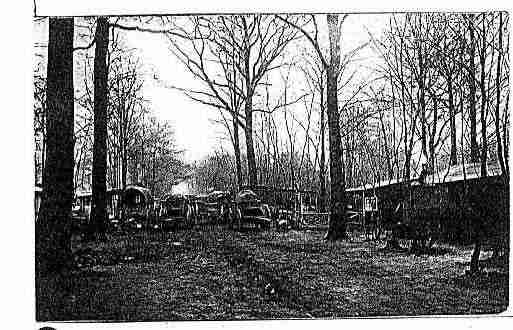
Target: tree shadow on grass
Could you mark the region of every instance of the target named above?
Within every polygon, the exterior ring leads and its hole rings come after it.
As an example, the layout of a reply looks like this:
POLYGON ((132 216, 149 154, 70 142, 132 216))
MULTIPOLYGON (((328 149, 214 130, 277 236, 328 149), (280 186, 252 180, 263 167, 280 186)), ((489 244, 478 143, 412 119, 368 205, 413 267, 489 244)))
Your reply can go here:
POLYGON ((478 273, 472 274, 462 274, 452 279, 452 283, 459 287, 463 288, 472 289, 482 289, 487 290, 496 288, 497 289, 507 289, 509 281, 509 274, 501 272, 493 271, 483 271, 478 273))

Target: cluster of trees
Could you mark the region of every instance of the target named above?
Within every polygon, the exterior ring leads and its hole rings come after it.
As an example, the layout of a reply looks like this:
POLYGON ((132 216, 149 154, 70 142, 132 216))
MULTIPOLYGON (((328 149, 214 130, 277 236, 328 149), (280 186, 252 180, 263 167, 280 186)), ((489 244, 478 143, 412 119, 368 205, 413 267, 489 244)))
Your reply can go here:
MULTIPOLYGON (((138 184, 148 187, 156 196, 168 191, 170 183, 182 176, 186 168, 179 158, 180 151, 175 144, 173 129, 169 123, 158 119, 153 115, 150 102, 144 98, 143 91, 145 80, 145 72, 135 51, 126 46, 121 32, 111 29, 106 57, 107 85, 99 89, 100 92, 106 91, 107 108, 106 117, 101 120, 107 122, 105 133, 107 137, 106 162, 106 183, 108 187, 124 188, 128 184, 138 184)), ((74 57, 76 78, 75 96, 74 171, 74 191, 90 191, 92 187, 94 134, 94 53, 95 49, 91 47, 75 47, 74 57)), ((46 73, 40 69, 44 64, 44 59, 38 63, 34 76, 34 90, 35 104, 34 108, 36 184, 41 184, 44 165, 45 145, 45 121, 46 73)), ((86 44, 94 39, 94 30, 97 20, 85 20, 75 24, 85 31, 81 36, 86 44)))
MULTIPOLYGON (((437 13, 409 14, 391 17, 387 28, 382 37, 373 39, 373 47, 383 61, 377 69, 380 78, 367 94, 370 98, 370 108, 378 114, 371 118, 356 133, 350 133, 357 145, 364 145, 369 149, 368 156, 362 158, 362 150, 354 149, 359 163, 369 165, 360 168, 364 177, 372 178, 371 182, 396 179, 408 180, 419 175, 423 167, 428 173, 447 172, 448 167, 471 164, 479 169, 482 177, 487 176, 490 163, 498 164, 505 184, 509 183, 508 151, 509 147, 509 47, 508 14, 500 12, 489 13, 449 14, 437 13)), ((462 208, 470 207, 475 215, 471 217, 475 247, 471 262, 471 272, 477 271, 482 239, 485 234, 485 227, 498 220, 488 221, 489 213, 481 201, 475 201, 487 195, 485 184, 480 193, 464 191, 462 208)), ((493 233, 497 252, 508 243, 509 237, 503 233, 493 233)), ((508 214, 509 210, 503 210, 503 214, 508 214)), ((407 203, 405 210, 410 210, 407 203)))
MULTIPOLYGON (((83 91, 75 99, 80 108, 74 131, 75 144, 74 185, 83 188, 92 176, 92 188, 99 207, 98 219, 102 218, 101 195, 106 186, 124 186, 128 182, 140 182, 158 192, 169 179, 168 174, 178 175, 180 171, 170 127, 153 118, 141 91, 143 80, 136 57, 124 46, 116 31, 136 31, 161 35, 168 43, 170 53, 178 59, 198 84, 194 87, 163 85, 182 92, 192 100, 219 114, 218 122, 233 150, 219 150, 194 166, 197 189, 238 189, 242 186, 264 185, 301 189, 318 189, 321 209, 331 212, 327 239, 345 238, 345 188, 384 180, 401 179, 408 180, 420 174, 423 165, 428 171, 435 172, 457 164, 480 163, 481 175, 487 175, 487 165, 491 160, 499 163, 504 177, 508 179, 509 125, 509 48, 508 14, 496 12, 475 14, 415 13, 391 15, 382 34, 369 34, 367 42, 349 46, 343 43, 344 27, 350 15, 220 15, 179 17, 96 19, 89 24, 89 46, 74 48, 85 53, 79 61, 83 72, 83 91), (364 67, 357 60, 362 51, 373 54, 375 62, 364 67), (94 57, 86 55, 95 43, 94 57)), ((47 156, 35 158, 45 185, 50 158, 50 100, 50 45, 47 78, 35 79, 36 141, 36 152, 47 156)))
POLYGON ((419 173, 423 163, 433 173, 451 166, 479 162, 482 176, 487 176, 487 164, 491 161, 499 163, 504 176, 508 177, 509 119, 508 109, 509 99, 509 32, 507 28, 508 15, 503 13, 464 14, 424 13, 392 16, 383 37, 373 39, 373 47, 383 60, 377 69, 380 78, 366 94, 370 100, 368 108, 377 114, 361 125, 360 136, 353 137, 358 144, 371 142, 370 150, 381 150, 370 154, 374 156, 366 161, 370 166, 365 167, 375 172, 363 174, 374 181, 401 178, 408 179, 419 173))
MULTIPOLYGON (((432 173, 443 171, 453 165, 477 164, 485 177, 490 161, 499 164, 505 180, 509 178, 508 156, 509 146, 509 37, 507 12, 461 14, 443 13, 415 13, 391 15, 381 34, 369 34, 369 42, 358 45, 341 55, 342 24, 348 15, 266 17, 289 28, 293 37, 274 66, 280 75, 267 72, 257 93, 252 94, 262 109, 254 109, 253 117, 247 115, 240 121, 229 121, 222 112, 219 123, 225 127, 235 150, 239 149, 237 123, 243 127, 246 118, 251 118, 256 168, 255 175, 258 184, 318 189, 322 200, 326 200, 326 183, 330 184, 332 218, 342 226, 339 231, 332 225, 333 232, 343 233, 344 188, 395 180, 408 180, 419 176, 423 168, 432 173), (370 69, 359 66, 354 60, 363 48, 376 57, 370 69), (269 86, 275 91, 280 88, 278 106, 270 105, 269 86), (370 74, 365 81, 356 81, 356 70, 368 70, 370 74), (292 87, 282 84, 290 75, 294 83, 292 87)), ((218 154, 199 165, 205 168, 199 174, 211 173, 214 166, 228 166, 235 173, 240 170, 237 159, 218 154)), ((230 114, 234 113, 211 95, 205 101, 203 91, 189 91, 190 96, 204 103, 210 103, 230 114)), ((226 178, 218 177, 209 184, 216 187, 235 184, 231 173, 225 173, 226 178)), ((221 80, 210 79, 237 96, 238 88, 221 80)), ((208 49, 211 35, 204 31, 201 39, 204 49, 208 49)), ((239 73, 236 66, 222 72, 229 78, 239 73)), ((197 24, 206 29, 217 21, 225 18, 208 18, 209 24, 197 24)), ((241 181, 252 184, 245 172, 248 167, 242 167, 241 181)), ((205 60, 202 71, 208 72, 209 62, 205 60)), ((199 53, 207 60, 209 52, 205 50, 199 53)), ((242 107, 246 95, 241 95, 242 107)), ((222 34, 220 27, 214 34, 222 34)), ((182 54, 191 55, 181 48, 182 54)))
POLYGON ((43 185, 43 196, 36 227, 36 262, 38 269, 44 271, 62 267, 70 260, 70 213, 75 193, 79 190, 92 190, 93 196, 89 236, 93 238, 105 232, 107 217, 106 203, 107 188, 123 188, 130 184, 144 185, 157 195, 167 192, 175 181, 184 175, 187 169, 180 156, 181 152, 174 143, 174 133, 170 123, 160 121, 153 115, 148 101, 144 99, 143 90, 145 76, 136 53, 124 44, 122 34, 117 30, 132 29, 118 24, 119 18, 112 22, 104 16, 93 19, 64 19, 60 18, 38 19, 37 24, 45 24, 48 20, 49 42, 36 44, 36 48, 48 51, 37 53, 39 60, 34 71, 35 183, 43 185))
MULTIPOLYGON (((296 137, 290 125, 294 119, 289 109, 309 95, 291 91, 290 71, 292 66, 301 66, 286 50, 306 39, 313 52, 313 62, 317 63, 318 74, 312 80, 310 95, 310 112, 314 103, 320 103, 321 122, 320 155, 319 162, 322 200, 326 200, 325 173, 324 128, 328 126, 330 182, 330 229, 326 238, 337 239, 345 237, 345 181, 342 163, 343 154, 339 123, 340 115, 338 97, 339 88, 345 68, 359 48, 341 57, 340 42, 343 24, 347 16, 327 15, 327 28, 320 33, 316 16, 291 15, 286 17, 274 15, 234 15, 228 16, 189 17, 185 22, 176 22, 180 36, 169 35, 170 49, 196 79, 204 83, 201 89, 193 89, 171 86, 184 92, 191 99, 219 110, 222 120, 233 146, 236 183, 239 188, 243 183, 239 128, 243 129, 245 140, 245 155, 247 167, 247 184, 252 187, 262 183, 269 183, 271 174, 275 184, 281 184, 278 173, 286 167, 289 186, 299 187, 303 166, 315 173, 312 144, 316 145, 310 134, 310 114, 307 123, 296 120, 303 129, 306 142, 296 151, 296 137), (280 143, 277 135, 281 129, 276 127, 274 114, 283 109, 288 143, 284 150, 277 150, 280 143), (319 37, 322 32, 328 35, 328 48, 324 47, 319 37), (276 79, 283 81, 281 91, 276 94, 276 79), (260 140, 256 140, 258 123, 261 127, 260 140), (284 155, 289 165, 285 167, 282 161, 284 155), (260 148, 258 157, 255 150, 259 144, 260 148), (258 168, 257 157, 263 166, 258 168), (324 108, 327 115, 327 123, 324 118, 324 108), (305 148, 311 153, 305 157, 305 148), (255 121, 258 113, 260 122, 255 121), (268 91, 273 86, 274 93, 268 91), (259 169, 263 175, 258 176, 259 169)), ((311 68, 303 65, 304 70, 312 75, 311 68)))

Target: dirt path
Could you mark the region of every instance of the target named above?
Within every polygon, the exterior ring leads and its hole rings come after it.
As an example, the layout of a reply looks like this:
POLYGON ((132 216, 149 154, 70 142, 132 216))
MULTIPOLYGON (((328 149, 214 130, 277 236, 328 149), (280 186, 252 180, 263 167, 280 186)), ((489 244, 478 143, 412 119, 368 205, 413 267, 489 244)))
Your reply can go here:
POLYGON ((479 279, 469 279, 462 276, 469 251, 453 251, 441 256, 413 256, 405 254, 380 252, 378 245, 366 242, 350 242, 330 243, 322 240, 322 232, 256 232, 240 233, 216 227, 195 229, 168 233, 127 237, 114 237, 107 243, 75 246, 81 251, 85 248, 103 261, 99 264, 86 265, 80 270, 65 277, 43 279, 39 285, 38 320, 206 320, 331 317, 385 315, 496 313, 506 309, 508 293, 507 274, 492 273, 479 279))

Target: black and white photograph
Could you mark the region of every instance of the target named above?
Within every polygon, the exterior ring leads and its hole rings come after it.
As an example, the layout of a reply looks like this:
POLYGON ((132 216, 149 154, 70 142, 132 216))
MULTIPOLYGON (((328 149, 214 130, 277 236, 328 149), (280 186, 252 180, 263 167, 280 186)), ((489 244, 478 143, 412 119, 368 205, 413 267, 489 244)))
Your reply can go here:
POLYGON ((30 315, 37 326, 49 322, 92 322, 111 323, 193 321, 321 320, 364 318, 484 316, 497 317, 511 315, 509 298, 510 222, 510 11, 500 9, 363 11, 323 8, 313 10, 204 12, 176 11, 112 12, 92 11, 85 15, 38 12, 36 0, 32 17, 31 70, 30 146, 32 218, 27 221, 34 230, 32 259, 28 262, 34 270, 34 310, 30 315))

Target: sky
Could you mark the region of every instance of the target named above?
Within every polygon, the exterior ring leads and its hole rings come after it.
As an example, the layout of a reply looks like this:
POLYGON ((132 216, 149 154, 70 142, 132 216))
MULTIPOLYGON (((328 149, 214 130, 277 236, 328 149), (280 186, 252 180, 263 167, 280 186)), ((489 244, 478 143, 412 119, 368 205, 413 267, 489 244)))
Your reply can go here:
MULTIPOLYGON (((177 144, 185 150, 185 159, 190 162, 202 159, 215 149, 219 148, 221 128, 210 120, 219 118, 219 113, 217 109, 200 104, 188 99, 183 93, 160 86, 156 81, 148 77, 145 87, 145 95, 149 99, 157 117, 171 122, 174 126, 177 144)), ((127 43, 131 46, 139 49, 144 65, 156 71, 160 79, 170 85, 182 87, 189 87, 198 86, 191 75, 167 48, 167 43, 163 36, 138 32, 130 32, 126 34, 127 43)), ((386 25, 389 15, 371 14, 354 14, 349 16, 344 24, 341 49, 342 53, 349 51, 369 40, 369 32, 378 36, 386 25)), ((363 67, 371 66, 374 61, 370 49, 362 54, 363 60, 358 63, 363 67)), ((231 150, 230 146, 224 142, 224 150, 231 150)), ((359 71, 366 71, 364 68, 359 71)))
POLYGON ((153 73, 157 74, 159 78, 167 84, 181 87, 196 86, 197 84, 190 74, 168 49, 167 42, 163 36, 137 32, 131 32, 126 35, 127 44, 132 47, 138 48, 144 66, 148 67, 144 90, 145 97, 151 102, 151 106, 156 116, 160 119, 169 121, 174 127, 176 142, 179 147, 185 149, 184 160, 191 162, 205 157, 216 146, 218 129, 209 121, 217 117, 218 110, 189 100, 182 92, 164 87, 152 78, 153 73))
MULTIPOLYGON (((151 107, 156 117, 170 122, 174 128, 176 144, 180 148, 184 150, 184 161, 191 162, 200 160, 215 150, 221 148, 230 152, 231 147, 226 139, 220 139, 225 133, 219 125, 211 121, 219 118, 219 110, 193 101, 179 91, 170 89, 165 87, 154 79, 155 74, 166 85, 194 88, 200 85, 168 49, 168 43, 162 35, 139 32, 125 32, 125 39, 128 47, 135 48, 142 61, 145 74, 144 97, 150 101, 151 107)), ((348 17, 343 26, 341 44, 342 55, 369 40, 369 32, 378 37, 386 25, 389 15, 383 14, 353 14, 348 17)), ((353 65, 358 72, 356 79, 365 80, 369 75, 368 67, 372 66, 376 59, 372 51, 369 47, 360 53, 361 60, 353 65)), ((47 41, 47 28, 43 25, 35 27, 34 32, 35 43, 47 41)), ((319 29, 325 32, 325 17, 319 17, 319 29)))

